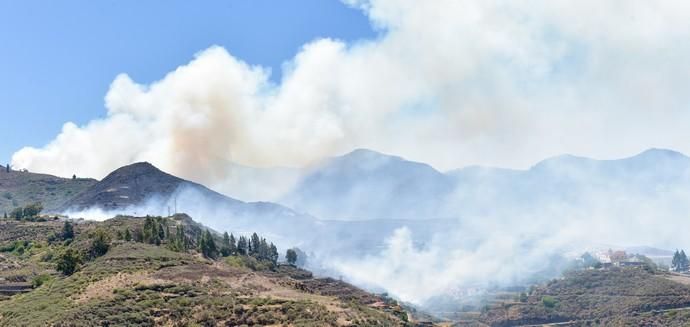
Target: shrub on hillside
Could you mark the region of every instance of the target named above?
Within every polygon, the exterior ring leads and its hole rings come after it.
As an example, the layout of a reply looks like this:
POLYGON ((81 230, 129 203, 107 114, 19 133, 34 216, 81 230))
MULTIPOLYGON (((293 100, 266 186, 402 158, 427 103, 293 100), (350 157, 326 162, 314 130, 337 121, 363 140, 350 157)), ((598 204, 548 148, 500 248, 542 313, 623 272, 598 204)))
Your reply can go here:
POLYGON ((554 298, 550 296, 547 295, 542 298, 542 302, 545 307, 550 308, 555 308, 558 303, 558 301, 554 298))
POLYGON ((77 270, 78 266, 81 262, 81 257, 77 251, 73 249, 68 248, 58 257, 56 269, 61 272, 65 275, 71 275, 77 270))

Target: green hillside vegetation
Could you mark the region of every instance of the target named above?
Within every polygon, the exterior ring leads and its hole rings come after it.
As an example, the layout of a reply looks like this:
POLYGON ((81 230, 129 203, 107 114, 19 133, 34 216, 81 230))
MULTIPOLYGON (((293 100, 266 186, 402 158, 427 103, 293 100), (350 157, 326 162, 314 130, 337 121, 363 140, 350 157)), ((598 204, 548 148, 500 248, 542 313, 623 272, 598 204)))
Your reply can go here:
POLYGON ((72 198, 97 182, 95 179, 72 178, 62 178, 49 175, 10 170, 9 172, 3 166, 0 170, 0 215, 6 213, 9 215, 11 211, 18 207, 23 207, 32 203, 41 202, 45 210, 50 211, 56 209, 72 198))
POLYGON ((481 321, 493 326, 509 326, 563 322, 570 322, 572 326, 590 325, 641 326, 684 326, 690 318, 690 286, 674 281, 680 276, 658 271, 654 271, 640 267, 592 269, 573 271, 565 274, 563 278, 554 280, 520 295, 515 300, 498 302, 484 310, 480 318, 481 321))
POLYGON ((220 235, 206 229, 184 214, 171 217, 117 217, 103 222, 81 221, 37 221, 4 219, 0 223, 0 326, 96 326, 234 326, 283 325, 306 326, 408 326, 406 313, 395 301, 366 292, 341 281, 313 277, 308 271, 277 261, 277 247, 255 233, 249 236, 220 235))

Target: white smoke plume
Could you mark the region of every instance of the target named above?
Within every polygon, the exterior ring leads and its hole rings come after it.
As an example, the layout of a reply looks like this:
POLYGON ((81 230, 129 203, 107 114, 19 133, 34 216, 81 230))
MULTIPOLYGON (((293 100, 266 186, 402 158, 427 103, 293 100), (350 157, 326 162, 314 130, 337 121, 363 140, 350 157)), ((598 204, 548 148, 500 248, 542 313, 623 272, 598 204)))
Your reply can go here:
MULTIPOLYGON (((379 38, 350 43, 324 38, 305 44, 295 57, 286 61, 282 81, 272 83, 268 69, 249 65, 217 45, 197 53, 194 59, 150 85, 138 84, 125 74, 116 77, 105 97, 106 116, 82 126, 67 122, 58 136, 46 146, 24 148, 13 155, 12 166, 41 172, 100 178, 115 168, 137 161, 149 161, 164 170, 244 199, 269 199, 277 196, 295 180, 290 176, 276 185, 252 178, 251 167, 302 167, 324 157, 362 147, 396 154, 446 170, 471 164, 520 168, 555 154, 570 153, 605 159, 625 156, 652 147, 672 148, 690 154, 690 92, 686 92, 690 81, 690 1, 479 1, 351 0, 346 3, 361 8, 381 34, 379 38)), ((579 245, 601 241, 622 245, 645 244, 666 247, 690 247, 689 239, 679 232, 690 204, 687 192, 675 190, 644 200, 594 192, 577 205, 556 203, 516 213, 498 203, 493 214, 466 220, 457 229, 438 231, 423 248, 413 244, 414 230, 403 228, 393 233, 380 253, 359 257, 333 257, 326 265, 360 284, 383 288, 405 300, 422 302, 450 286, 511 280, 539 269, 548 257, 579 245)), ((201 222, 221 224, 208 214, 201 222)))
POLYGON ((81 127, 69 122, 52 142, 39 148, 28 147, 16 152, 11 162, 17 167, 65 176, 103 177, 108 171, 134 161, 150 161, 164 170, 211 186, 229 194, 259 199, 266 190, 238 191, 242 177, 230 163, 261 167, 302 166, 324 157, 362 147, 392 153, 447 169, 472 164, 523 167, 541 158, 566 152, 600 158, 620 157, 654 146, 690 152, 688 127, 690 94, 686 92, 690 71, 689 23, 690 7, 686 1, 628 1, 624 2, 576 1, 433 1, 351 0, 346 3, 362 9, 382 35, 376 39, 349 43, 321 38, 307 44, 285 64, 283 78, 278 84, 271 82, 268 69, 248 65, 218 46, 199 52, 194 59, 151 85, 138 84, 125 74, 116 77, 105 99, 107 115, 81 127))

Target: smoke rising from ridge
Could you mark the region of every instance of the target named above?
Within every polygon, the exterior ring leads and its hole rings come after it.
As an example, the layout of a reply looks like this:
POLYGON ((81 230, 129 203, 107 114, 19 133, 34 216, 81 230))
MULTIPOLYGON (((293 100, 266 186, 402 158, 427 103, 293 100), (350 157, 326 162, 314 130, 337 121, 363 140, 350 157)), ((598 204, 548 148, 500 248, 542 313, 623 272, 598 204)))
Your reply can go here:
MULTIPOLYGON (((690 181, 690 159, 678 153, 662 150, 651 150, 637 156, 614 161, 594 161, 583 158, 561 157, 541 162, 530 170, 504 175, 499 171, 486 170, 478 181, 460 184, 449 204, 459 217, 451 220, 400 220, 332 221, 282 215, 274 220, 262 214, 263 219, 249 211, 220 203, 191 189, 180 189, 175 194, 180 212, 187 212, 195 219, 216 230, 247 234, 256 231, 271 237, 281 249, 297 246, 311 254, 308 260, 310 269, 332 276, 342 276, 358 285, 376 290, 384 290, 403 300, 425 305, 436 296, 452 294, 454 290, 498 286, 525 285, 540 278, 555 277, 565 266, 566 260, 593 249, 620 248, 643 245, 665 249, 690 248, 690 243, 680 228, 685 225, 690 207, 690 192, 686 187, 690 181)), ((142 206, 124 210, 129 213, 150 214, 164 214, 171 200, 153 198, 142 206)), ((107 218, 121 212, 106 212, 101 218, 107 218)), ((81 217, 92 212, 87 211, 73 214, 81 217)), ((421 192, 419 202, 425 201, 421 192)))
MULTIPOLYGON (((100 178, 113 169, 135 161, 149 161, 169 172, 206 184, 231 195, 244 195, 235 192, 243 176, 230 163, 252 166, 303 166, 326 156, 343 153, 357 147, 370 148, 428 162, 443 170, 471 164, 522 167, 540 159, 564 152, 600 158, 620 157, 654 146, 690 152, 687 142, 690 96, 685 90, 690 74, 687 18, 690 7, 683 1, 606 3, 596 1, 558 2, 435 1, 431 2, 378 0, 350 1, 346 2, 361 9, 382 32, 381 38, 348 44, 333 39, 319 39, 304 45, 294 58, 286 62, 282 82, 271 83, 267 69, 249 65, 217 46, 199 52, 193 60, 150 85, 138 84, 123 73, 114 80, 105 99, 107 116, 80 127, 68 122, 55 140, 40 148, 23 148, 12 157, 14 166, 64 176, 78 175, 100 178)), ((246 196, 258 200, 263 189, 246 196)))
MULTIPOLYGON (((690 118, 688 85, 690 81, 690 23, 690 3, 681 1, 572 2, 556 1, 443 1, 353 0, 346 3, 361 8, 382 32, 381 38, 349 44, 326 38, 307 43, 285 66, 283 81, 272 83, 267 69, 249 65, 217 46, 199 52, 194 59, 150 85, 138 84, 125 74, 116 77, 105 99, 108 116, 81 126, 66 122, 60 135, 43 147, 21 149, 11 160, 15 167, 65 176, 77 175, 100 178, 115 168, 137 161, 148 161, 169 172, 244 199, 272 199, 289 189, 300 169, 281 168, 293 174, 276 184, 255 180, 251 167, 302 167, 328 156, 359 147, 376 149, 447 169, 473 164, 524 167, 553 154, 572 153, 599 158, 621 157, 651 147, 668 147, 690 153, 690 118), (243 181, 252 181, 265 186, 249 190, 243 181)), ((384 244, 361 257, 335 248, 359 248, 355 234, 335 237, 324 221, 296 228, 287 242, 321 249, 320 264, 362 285, 382 288, 403 299, 420 303, 451 286, 512 282, 546 268, 549 257, 598 243, 690 248, 687 237, 677 231, 690 211, 690 198, 684 187, 644 184, 649 193, 631 194, 615 188, 598 188, 596 178, 577 176, 585 187, 574 200, 552 190, 541 200, 527 192, 492 199, 491 188, 478 208, 462 209, 466 202, 458 201, 458 210, 470 210, 457 227, 431 230, 419 245, 418 230, 404 224, 377 237, 384 244), (303 239, 323 235, 328 239, 303 239)), ((217 229, 236 228, 222 211, 198 213, 194 218, 217 229)), ((277 230, 269 224, 256 223, 256 229, 277 230)), ((371 226, 352 230, 363 234, 371 226)))

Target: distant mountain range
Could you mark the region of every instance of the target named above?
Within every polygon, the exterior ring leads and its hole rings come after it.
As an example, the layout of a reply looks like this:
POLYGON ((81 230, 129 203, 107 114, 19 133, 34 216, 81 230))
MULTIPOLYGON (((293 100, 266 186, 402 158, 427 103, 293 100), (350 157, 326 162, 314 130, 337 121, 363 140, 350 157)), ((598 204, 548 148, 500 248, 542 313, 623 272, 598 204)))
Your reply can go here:
POLYGON ((356 150, 343 156, 332 158, 311 169, 289 193, 278 201, 299 210, 307 212, 324 219, 360 220, 367 219, 415 219, 456 218, 492 213, 498 205, 515 209, 547 203, 564 202, 575 204, 597 192, 629 196, 642 196, 690 185, 690 158, 680 153, 668 150, 651 149, 635 156, 616 160, 597 160, 569 155, 560 156, 544 160, 526 170, 517 170, 474 166, 441 173, 425 163, 414 162, 368 150, 356 150))
POLYGON ((298 210, 307 212, 325 219, 363 220, 368 219, 415 219, 440 218, 438 210, 455 187, 454 180, 423 163, 408 161, 400 157, 381 154, 370 150, 359 149, 345 155, 329 159, 311 169, 291 191, 279 201, 298 210))
MULTIPOLYGON (((280 216, 317 218, 327 220, 368 220, 391 219, 399 220, 454 219, 496 212, 498 206, 512 210, 559 202, 576 205, 596 194, 632 197, 643 197, 690 186, 690 158, 680 153, 669 150, 651 149, 631 157, 617 160, 597 160, 569 155, 564 155, 544 160, 525 170, 518 170, 472 166, 443 173, 424 163, 415 162, 365 149, 358 149, 342 156, 327 159, 314 166, 303 169, 298 177, 295 169, 263 170, 261 182, 267 185, 250 185, 251 181, 245 181, 246 187, 254 189, 271 186, 271 181, 297 180, 282 196, 272 196, 273 202, 244 202, 213 191, 202 185, 167 174, 148 163, 137 163, 117 169, 100 182, 90 179, 65 179, 47 175, 14 171, 10 173, 0 172, 0 204, 5 210, 34 201, 43 201, 49 211, 80 211, 91 208, 99 208, 108 211, 125 209, 146 204, 164 214, 167 210, 188 211, 202 204, 214 203, 211 207, 231 212, 236 217, 258 216, 254 220, 280 216)), ((254 172, 260 169, 246 167, 254 172)))

